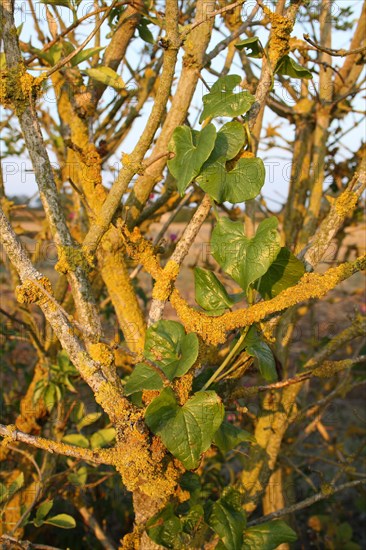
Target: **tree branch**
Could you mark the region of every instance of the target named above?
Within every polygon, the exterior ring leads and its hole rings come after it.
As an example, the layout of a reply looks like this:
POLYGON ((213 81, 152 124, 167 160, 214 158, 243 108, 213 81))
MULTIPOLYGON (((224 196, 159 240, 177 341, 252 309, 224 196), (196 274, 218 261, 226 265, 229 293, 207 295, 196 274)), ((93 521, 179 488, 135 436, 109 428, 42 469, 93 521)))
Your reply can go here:
POLYGON ((71 360, 83 378, 94 392, 96 400, 113 420, 122 423, 128 417, 131 406, 123 396, 123 388, 118 378, 114 377, 110 378, 108 370, 100 363, 91 358, 81 341, 74 334, 73 327, 69 321, 64 317, 64 313, 40 291, 38 285, 45 286, 50 282, 36 270, 5 216, 0 207, 0 239, 7 255, 17 271, 23 283, 17 290, 18 294, 18 300, 38 303, 44 314, 54 331, 62 346, 67 352, 71 360))
POLYGON ((46 76, 49 77, 53 74, 58 71, 69 62, 80 52, 81 52, 90 41, 97 33, 104 21, 107 19, 110 12, 114 7, 118 0, 114 0, 106 12, 100 20, 93 30, 81 44, 74 50, 68 55, 57 63, 48 71, 47 70, 46 76))
POLYGON ((169 96, 173 80, 178 52, 181 42, 178 30, 179 11, 176 0, 169 0, 166 6, 166 23, 167 33, 165 41, 166 47, 164 55, 163 70, 160 79, 155 102, 143 133, 133 151, 124 162, 124 165, 113 185, 102 207, 96 222, 90 229, 84 240, 83 247, 89 253, 94 253, 101 239, 108 228, 126 190, 133 176, 140 171, 142 161, 149 148, 161 121, 169 96))
POLYGON ((0 435, 4 437, 6 441, 8 440, 22 442, 34 447, 44 450, 48 452, 73 457, 81 460, 85 460, 93 462, 97 464, 111 464, 113 463, 108 454, 108 450, 102 449, 96 449, 92 450, 51 440, 38 436, 28 434, 20 431, 13 426, 7 426, 0 423, 0 435))
POLYGON ((309 34, 303 34, 304 39, 310 44, 318 50, 322 52, 326 53, 333 57, 344 57, 350 55, 361 53, 366 51, 366 46, 361 47, 354 49, 349 50, 343 49, 337 49, 339 50, 324 47, 318 44, 310 38, 309 34))
POLYGON ((345 483, 335 487, 326 487, 323 492, 320 492, 300 502, 267 515, 263 516, 258 519, 247 523, 248 527, 260 524, 277 519, 286 515, 291 514, 308 507, 322 500, 328 499, 331 496, 346 489, 349 489, 366 483, 366 479, 357 480, 345 483))
POLYGON ((161 319, 166 302, 169 298, 174 283, 178 275, 181 266, 187 254, 210 210, 211 206, 211 198, 206 194, 191 220, 188 224, 172 255, 155 284, 153 291, 153 300, 151 306, 149 317, 149 326, 161 319))
POLYGON ((366 188, 366 159, 362 159, 360 168, 356 173, 343 193, 336 199, 335 199, 327 216, 322 222, 315 234, 310 240, 306 247, 299 253, 299 258, 303 258, 312 269, 320 262, 333 238, 342 226, 347 216, 351 215, 355 208, 359 199, 366 188))
MULTIPOLYGON (((70 234, 59 199, 52 168, 44 143, 37 117, 34 111, 34 106, 32 96, 33 90, 31 85, 29 97, 23 97, 21 102, 14 97, 15 107, 27 148, 29 152, 45 213, 50 225, 57 247, 76 251, 77 247, 70 234)), ((67 275, 71 286, 78 315, 81 322, 91 328, 97 339, 101 332, 101 325, 88 280, 81 262, 73 269, 69 269, 67 275)), ((0 5, 0 13, 3 20, 3 37, 7 66, 11 72, 8 76, 16 81, 16 86, 21 88, 22 79, 33 78, 23 71, 24 67, 18 41, 18 37, 12 13, 12 2, 5 2, 0 5)))

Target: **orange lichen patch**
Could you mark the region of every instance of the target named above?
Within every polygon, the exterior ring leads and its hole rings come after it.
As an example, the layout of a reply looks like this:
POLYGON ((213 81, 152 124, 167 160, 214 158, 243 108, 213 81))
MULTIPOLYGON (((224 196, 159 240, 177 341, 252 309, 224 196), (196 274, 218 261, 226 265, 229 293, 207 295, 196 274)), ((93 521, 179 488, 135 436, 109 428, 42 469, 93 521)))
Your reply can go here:
POLYGON ((46 76, 42 75, 36 78, 26 72, 25 66, 22 63, 14 67, 5 69, 1 71, 0 86, 0 103, 7 107, 14 109, 18 115, 22 114, 28 105, 40 95, 42 82, 45 80, 46 76))
POLYGON ((346 218, 348 214, 351 214, 356 206, 358 199, 357 195, 353 192, 349 190, 346 190, 338 197, 334 204, 337 213, 342 219, 346 218))
POLYGON ((104 366, 109 367, 113 364, 114 359, 114 355, 110 349, 106 344, 100 343, 90 344, 88 350, 92 358, 96 361, 100 363, 104 366))
POLYGON ((251 158, 255 157, 254 153, 250 151, 244 151, 240 154, 240 158, 251 158))
POLYGON ((157 436, 153 436, 151 445, 150 447, 152 460, 156 463, 160 463, 163 459, 166 454, 166 448, 162 442, 161 438, 157 436))
POLYGON ((121 542, 121 545, 118 550, 140 550, 141 547, 140 544, 141 535, 138 526, 135 526, 133 532, 131 533, 126 534, 121 542))
POLYGON ((225 342, 226 338, 225 327, 221 321, 222 317, 210 317, 190 307, 187 303, 181 296, 177 290, 175 289, 172 293, 170 300, 187 332, 194 332, 200 335, 204 342, 214 345, 225 342))
POLYGON ((179 404, 182 406, 185 404, 189 397, 192 387, 193 378, 193 374, 194 373, 190 372, 175 380, 173 384, 173 388, 178 399, 179 404))
POLYGON ((130 429, 124 430, 122 441, 119 441, 114 452, 114 465, 121 475, 126 488, 131 491, 138 490, 147 495, 153 498, 158 498, 167 499, 170 495, 174 493, 178 479, 181 473, 174 464, 170 461, 166 467, 162 463, 156 463, 153 458, 149 446, 149 434, 143 431, 136 421, 130 429))
POLYGON ((125 225, 121 229, 122 234, 125 244, 127 254, 133 259, 142 264, 147 272, 156 280, 162 271, 153 249, 153 245, 143 237, 136 226, 132 232, 130 232, 125 225))
POLYGON ((169 260, 159 276, 154 287, 152 295, 153 299, 164 301, 168 299, 172 289, 172 285, 173 285, 179 273, 179 265, 175 261, 169 260))
POLYGON ((305 274, 297 285, 283 291, 273 299, 258 303, 244 310, 243 309, 227 313, 217 317, 209 317, 193 309, 185 302, 176 289, 172 293, 170 300, 178 315, 185 327, 187 332, 194 332, 200 335, 205 342, 214 345, 224 342, 226 331, 258 323, 269 315, 310 299, 318 299, 324 296, 339 283, 358 271, 366 268, 366 254, 354 262, 346 263, 330 269, 325 274, 311 273, 305 274))
POLYGON ((293 28, 293 23, 288 18, 272 12, 268 7, 264 7, 264 11, 269 17, 271 24, 271 36, 268 47, 269 59, 274 69, 278 60, 290 51, 290 46, 289 42, 291 33, 293 28))
POLYGON ((59 272, 65 274, 70 271, 75 271, 76 268, 82 266, 85 271, 89 270, 89 264, 85 258, 83 250, 77 246, 58 246, 57 249, 59 259, 55 266, 55 270, 59 272))
MULTIPOLYGON (((16 287, 15 291, 17 300, 20 303, 34 303, 38 302, 43 303, 47 301, 48 299, 39 287, 39 286, 34 283, 35 282, 27 278, 22 285, 16 287)), ((50 294, 52 294, 52 289, 50 281, 47 277, 41 277, 37 282, 50 294)))
POLYGON ((142 401, 146 406, 150 404, 153 400, 154 399, 159 395, 160 391, 158 390, 143 390, 142 395, 142 401))

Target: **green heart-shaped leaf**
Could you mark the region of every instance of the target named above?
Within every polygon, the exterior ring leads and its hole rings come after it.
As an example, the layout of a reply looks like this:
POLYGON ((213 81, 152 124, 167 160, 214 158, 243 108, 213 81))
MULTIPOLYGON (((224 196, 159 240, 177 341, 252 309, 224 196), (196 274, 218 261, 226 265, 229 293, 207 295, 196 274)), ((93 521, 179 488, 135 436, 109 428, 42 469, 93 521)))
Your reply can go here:
POLYGON ((249 286, 266 272, 278 254, 280 249, 280 238, 277 229, 278 222, 275 216, 262 221, 258 227, 255 236, 251 239, 245 236, 243 224, 240 222, 233 222, 226 218, 221 218, 214 229, 211 240, 212 252, 213 256, 225 272, 229 274, 240 286, 247 293, 249 286))
POLYGON ((243 542, 243 533, 246 526, 246 515, 240 503, 240 496, 231 487, 218 501, 213 504, 211 513, 208 522, 210 526, 219 536, 227 550, 241 550, 243 542))
POLYGON ((287 55, 285 55, 278 61, 275 72, 277 74, 288 76, 299 79, 313 79, 313 74, 306 68, 297 63, 297 62, 287 55))
POLYGON ((209 94, 204 95, 203 98, 204 109, 200 118, 200 123, 208 117, 222 116, 235 117, 243 114, 248 111, 255 100, 253 95, 246 91, 239 91, 238 93, 234 93, 235 87, 239 85, 242 79, 239 75, 228 75, 218 79, 211 89, 209 94))
MULTIPOLYGON (((193 333, 186 335, 184 328, 180 323, 173 321, 168 321, 162 320, 147 329, 144 351, 145 357, 153 362, 162 369, 169 380, 182 376, 188 371, 197 359, 199 346, 197 336, 193 333)), ((125 386, 125 394, 129 395, 140 390, 157 390, 163 387, 162 379, 156 371, 150 366, 144 363, 139 363, 135 367, 125 386)))
POLYGON ((182 462, 186 469, 193 469, 198 467, 201 454, 209 448, 216 432, 220 426, 224 416, 224 408, 218 395, 214 391, 198 392, 181 407, 177 402, 172 388, 165 388, 158 397, 154 399, 145 412, 145 421, 153 433, 160 436, 164 444, 171 453, 182 462))
POLYGON ((178 190, 182 195, 189 185, 195 178, 198 174, 203 164, 208 158, 214 147, 216 136, 216 130, 213 124, 209 124, 200 132, 191 129, 187 126, 180 126, 175 129, 168 147, 169 152, 175 153, 175 157, 167 162, 168 166, 171 173, 177 181, 178 190))
POLYGON ((244 541, 243 550, 275 550, 281 543, 290 543, 297 540, 297 535, 285 522, 278 520, 257 525, 246 529, 244 533, 244 541))
POLYGON ((195 298, 197 303, 204 309, 209 311, 216 310, 225 309, 232 306, 235 302, 229 296, 225 288, 213 272, 197 267, 194 269, 195 287, 195 298))
POLYGON ((166 548, 174 548, 178 537, 182 530, 182 525, 180 520, 174 513, 172 505, 168 504, 164 509, 149 519, 146 525, 146 530, 150 538, 159 545, 160 545, 166 548))
POLYGON ((227 122, 217 133, 214 147, 208 159, 203 165, 203 169, 221 159, 229 160, 234 158, 246 143, 246 134, 243 125, 237 121, 227 122))
POLYGON ((243 202, 255 198, 259 193, 264 183, 265 177, 265 168, 262 160, 258 158, 240 158, 232 170, 227 171, 226 164, 226 159, 222 158, 212 164, 207 164, 197 178, 197 182, 201 188, 219 203, 227 201, 233 204, 243 202))
POLYGON ((272 298, 277 295, 283 290, 295 285, 305 273, 305 269, 304 265, 290 250, 285 247, 282 247, 277 257, 271 265, 267 272, 259 279, 256 285, 256 288, 265 299, 272 298))
POLYGON ((263 48, 259 38, 254 36, 246 39, 234 45, 239 50, 245 49, 247 57, 258 58, 263 58, 263 48))

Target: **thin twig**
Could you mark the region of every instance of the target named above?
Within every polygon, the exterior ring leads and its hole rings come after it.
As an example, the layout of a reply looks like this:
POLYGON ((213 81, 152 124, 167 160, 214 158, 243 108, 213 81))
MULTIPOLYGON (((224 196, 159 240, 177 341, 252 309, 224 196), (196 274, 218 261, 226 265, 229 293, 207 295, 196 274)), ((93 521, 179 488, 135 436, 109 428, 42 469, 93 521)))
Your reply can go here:
POLYGON ((13 315, 7 312, 2 308, 0 306, 0 313, 14 322, 22 326, 28 331, 31 336, 31 337, 36 348, 45 355, 45 351, 44 347, 40 341, 38 337, 31 326, 31 325, 21 320, 20 320, 13 315))
POLYGON ((110 12, 115 6, 118 0, 114 0, 109 8, 106 12, 93 30, 85 40, 72 52, 64 58, 62 59, 48 71, 47 70, 46 76, 49 77, 53 74, 59 70, 70 61, 80 52, 81 52, 90 41, 97 33, 99 29, 103 23, 107 18, 110 12))
POLYGON ((38 436, 30 435, 19 430, 12 426, 7 426, 0 423, 0 435, 4 437, 9 437, 14 441, 19 441, 46 451, 51 453, 55 453, 93 462, 97 464, 111 464, 111 460, 108 457, 108 453, 101 449, 96 449, 92 450, 51 440, 38 436))
POLYGON ((190 27, 185 30, 184 30, 182 34, 182 38, 184 38, 196 28, 210 19, 216 17, 214 16, 219 15, 232 10, 242 5, 245 1, 246 0, 238 0, 238 1, 228 5, 224 7, 210 13, 207 13, 205 17, 191 25, 190 27))
POLYGON ((277 511, 261 517, 260 518, 247 523, 248 527, 260 524, 282 517, 286 515, 291 514, 308 507, 322 500, 328 499, 331 496, 341 491, 361 485, 366 483, 366 479, 361 479, 342 484, 336 487, 329 487, 329 490, 325 490, 324 492, 320 492, 300 502, 288 507, 281 509, 277 511))
POLYGON ((21 527, 24 520, 30 513, 33 508, 37 502, 40 495, 42 491, 43 483, 42 474, 40 469, 37 463, 33 457, 27 452, 10 445, 9 444, 8 448, 15 452, 20 454, 24 456, 32 463, 36 470, 40 482, 36 486, 36 490, 32 501, 30 505, 26 508, 14 527, 10 532, 10 535, 14 535, 19 527, 21 527))
POLYGON ((10 536, 6 534, 0 535, 0 540, 3 540, 5 544, 10 543, 15 544, 12 547, 8 546, 4 546, 4 548, 11 548, 14 550, 21 548, 29 550, 62 550, 60 548, 42 544, 38 544, 25 540, 20 540, 14 537, 10 536))
POLYGON ((350 55, 361 53, 366 51, 366 46, 361 47, 351 50, 341 49, 337 49, 339 50, 323 47, 318 44, 310 38, 309 34, 303 34, 304 39, 310 44, 318 50, 322 52, 326 53, 334 57, 344 57, 350 55))
POLYGON ((362 355, 353 359, 349 359, 330 362, 329 372, 322 374, 321 369, 317 375, 317 370, 322 368, 317 366, 292 378, 266 385, 262 385, 239 388, 234 392, 233 398, 237 399, 240 394, 244 394, 249 391, 254 393, 281 389, 291 385, 301 383, 313 377, 330 377, 340 371, 351 367, 356 364, 362 363, 366 361, 366 355, 362 355), (330 369, 334 366, 334 370, 330 369))
MULTIPOLYGON (((187 254, 210 210, 211 206, 211 198, 206 194, 191 220, 187 226, 184 232, 168 262, 171 266, 173 262, 177 266, 178 270, 182 264, 187 254)), ((166 301, 155 298, 152 302, 150 311, 148 324, 150 325, 158 321, 161 317, 163 313, 166 301)), ((170 281, 172 287, 175 279, 170 281)), ((160 284, 158 280, 156 284, 160 284)))

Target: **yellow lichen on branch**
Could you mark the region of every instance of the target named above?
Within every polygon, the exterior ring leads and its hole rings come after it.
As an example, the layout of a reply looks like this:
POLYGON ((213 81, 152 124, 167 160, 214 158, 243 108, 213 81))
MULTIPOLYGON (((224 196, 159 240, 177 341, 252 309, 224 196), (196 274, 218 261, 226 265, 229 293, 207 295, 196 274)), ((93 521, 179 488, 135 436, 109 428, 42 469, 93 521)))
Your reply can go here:
POLYGON ((161 458, 160 462, 157 462, 152 452, 149 433, 141 428, 141 419, 137 419, 132 424, 131 428, 127 429, 123 435, 122 440, 118 443, 114 451, 114 464, 116 468, 122 476, 123 482, 128 490, 133 491, 137 489, 148 496, 161 499, 166 500, 173 494, 176 488, 177 482, 184 469, 177 460, 173 460, 166 456, 161 458))
POLYGON ((169 260, 159 276, 153 289, 152 298, 156 300, 166 301, 169 297, 172 290, 173 285, 179 273, 179 266, 174 260, 169 260))
POLYGON ((114 359, 114 355, 110 349, 106 344, 100 343, 90 344, 88 350, 93 360, 97 361, 106 367, 110 367, 113 363, 114 359))
POLYGON ((225 342, 227 331, 248 326, 261 321, 271 314, 282 311, 294 305, 310 299, 320 299, 341 282, 357 271, 365 269, 366 265, 366 254, 353 262, 340 264, 339 266, 329 269, 325 274, 311 273, 305 274, 297 285, 283 291, 273 299, 258 303, 245 310, 230 312, 218 317, 209 317, 191 308, 180 295, 177 290, 174 290, 170 299, 187 331, 199 334, 205 342, 215 345, 225 342))
POLYGON ((29 104, 31 100, 35 100, 40 95, 42 87, 41 86, 46 77, 42 75, 38 77, 34 77, 26 71, 24 64, 21 63, 16 66, 2 70, 0 78, 0 103, 6 107, 14 109, 17 115, 21 115, 29 104))
POLYGON ((268 56, 273 68, 274 69, 277 62, 280 58, 289 53, 290 49, 290 45, 289 43, 290 37, 293 27, 293 22, 288 18, 276 13, 274 13, 268 8, 264 6, 264 11, 269 17, 271 24, 271 36, 268 47, 268 56))
POLYGON ((353 212, 356 206, 359 199, 356 193, 348 189, 346 189, 336 200, 334 205, 337 213, 342 219, 344 219, 353 212))
MULTIPOLYGON (((258 303, 248 308, 227 313, 217 317, 211 317, 190 307, 182 297, 177 289, 173 290, 170 296, 170 300, 187 332, 193 332, 200 336, 206 344, 215 345, 226 342, 226 333, 231 330, 248 326, 261 321, 271 314, 282 311, 294 305, 310 299, 320 299, 338 284, 356 272, 365 268, 366 264, 366 255, 353 262, 341 264, 334 268, 329 269, 325 274, 311 273, 306 273, 297 285, 283 291, 273 299, 258 303)), ((121 232, 125 240, 126 250, 131 257, 143 265, 145 269, 155 280, 159 280, 163 272, 156 257, 152 244, 145 239, 136 227, 131 234, 124 225, 121 232)))
POLYGON ((58 261, 55 266, 55 270, 59 272, 65 274, 71 271, 75 271, 76 268, 82 266, 85 271, 89 271, 90 267, 86 259, 83 251, 80 247, 74 246, 58 246, 57 250, 58 252, 58 261))
MULTIPOLYGON (((39 286, 34 283, 35 282, 27 278, 22 285, 16 287, 15 291, 17 300, 20 303, 37 303, 35 302, 43 303, 48 299, 39 287, 39 286)), ((46 291, 48 293, 52 295, 52 289, 51 284, 48 278, 44 276, 37 281, 46 291)))

